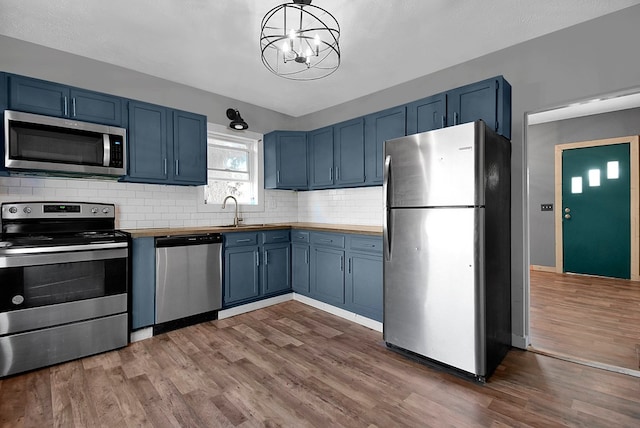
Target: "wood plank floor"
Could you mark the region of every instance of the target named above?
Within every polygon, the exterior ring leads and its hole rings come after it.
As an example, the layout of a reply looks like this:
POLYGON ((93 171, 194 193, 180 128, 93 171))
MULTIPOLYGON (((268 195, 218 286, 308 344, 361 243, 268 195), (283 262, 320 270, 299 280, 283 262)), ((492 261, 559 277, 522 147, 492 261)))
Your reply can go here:
POLYGON ((301 427, 443 427, 511 427, 539 426, 640 427, 640 379, 571 363, 525 351, 512 350, 487 384, 479 385, 417 363, 386 349, 379 333, 294 301, 290 301, 232 318, 195 325, 135 343, 123 349, 0 380, 0 427, 107 427, 138 426, 161 427, 237 427, 278 426, 301 427))
POLYGON ((585 360, 635 370, 640 370, 639 354, 640 350, 640 282, 608 278, 532 271, 530 285, 530 334, 532 347, 546 352, 563 354, 585 360))

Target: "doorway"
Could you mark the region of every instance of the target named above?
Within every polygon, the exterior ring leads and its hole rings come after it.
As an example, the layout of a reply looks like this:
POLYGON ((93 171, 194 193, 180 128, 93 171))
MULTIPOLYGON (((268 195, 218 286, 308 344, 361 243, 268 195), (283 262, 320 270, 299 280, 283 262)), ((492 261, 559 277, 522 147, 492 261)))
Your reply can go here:
POLYGON ((555 205, 560 208, 555 217, 556 273, 573 273, 618 278, 640 280, 639 264, 638 215, 638 181, 638 136, 623 137, 555 145, 555 205))

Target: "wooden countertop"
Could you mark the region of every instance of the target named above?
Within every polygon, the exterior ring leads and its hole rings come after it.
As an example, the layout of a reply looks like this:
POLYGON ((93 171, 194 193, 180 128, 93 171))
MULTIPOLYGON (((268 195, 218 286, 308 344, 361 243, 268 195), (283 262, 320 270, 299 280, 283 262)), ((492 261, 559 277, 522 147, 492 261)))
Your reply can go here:
POLYGON ((243 225, 237 228, 226 226, 206 226, 175 228, 156 228, 134 229, 125 229, 125 231, 131 234, 133 238, 144 237, 152 237, 206 233, 223 233, 247 231, 287 229, 291 228, 343 233, 353 233, 378 236, 382 235, 382 226, 353 225, 334 224, 316 223, 296 223, 275 223, 273 224, 243 225))

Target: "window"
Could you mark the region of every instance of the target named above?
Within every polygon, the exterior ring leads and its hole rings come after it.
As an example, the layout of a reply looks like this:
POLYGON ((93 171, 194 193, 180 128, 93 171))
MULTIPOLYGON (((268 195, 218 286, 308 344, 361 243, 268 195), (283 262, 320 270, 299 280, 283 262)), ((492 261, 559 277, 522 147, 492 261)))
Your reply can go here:
POLYGON ((260 185, 259 139, 233 135, 215 130, 211 130, 212 127, 210 123, 207 142, 207 154, 208 182, 204 189, 205 204, 221 204, 226 196, 230 195, 236 197, 240 205, 257 206, 260 202, 260 185))

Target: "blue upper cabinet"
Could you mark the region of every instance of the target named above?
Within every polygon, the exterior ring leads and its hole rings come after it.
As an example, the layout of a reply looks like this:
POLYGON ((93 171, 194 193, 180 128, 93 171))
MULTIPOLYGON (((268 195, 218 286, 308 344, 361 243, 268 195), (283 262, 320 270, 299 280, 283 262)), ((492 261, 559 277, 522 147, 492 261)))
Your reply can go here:
POLYGON ((507 138, 511 138, 511 85, 501 76, 493 78, 464 86, 447 92, 447 125, 451 126, 481 119, 492 129, 507 138))
POLYGON ((174 110, 164 107, 132 100, 129 104, 129 129, 128 140, 129 160, 128 173, 124 181, 164 184, 191 185, 206 185, 206 116, 174 110))
POLYGON ((334 181, 336 187, 351 187, 365 184, 365 160, 364 137, 364 118, 358 118, 334 125, 334 172, 335 176, 334 181))
POLYGON ((317 189, 333 187, 334 183, 334 134, 333 127, 325 127, 308 133, 309 160, 310 170, 310 180, 309 187, 312 189, 317 189))
POLYGON ((264 140, 264 176, 265 188, 272 189, 280 189, 303 190, 307 189, 308 185, 307 168, 307 133, 294 131, 276 131, 265 135, 264 140))
POLYGON ((181 111, 173 110, 173 173, 172 177, 173 181, 183 184, 193 184, 197 185, 206 184, 207 180, 207 151, 206 118, 202 115, 181 111))
POLYGON ((365 166, 366 184, 381 184, 383 179, 383 145, 386 140, 404 136, 406 135, 406 115, 407 111, 405 106, 398 107, 371 114, 365 117, 365 166))
POLYGON ((131 101, 129 105, 129 125, 128 142, 129 160, 127 181, 138 181, 147 182, 151 180, 158 182, 167 182, 169 163, 167 147, 168 143, 167 139, 168 133, 167 108, 145 103, 131 101))
POLYGON ((9 109, 51 116, 64 117, 85 121, 117 126, 122 126, 122 116, 123 104, 122 99, 118 97, 80 89, 59 84, 21 76, 9 75, 9 109))
POLYGON ((447 126, 447 94, 441 93, 419 100, 412 102, 407 105, 407 116, 406 127, 407 135, 429 131, 447 126))

